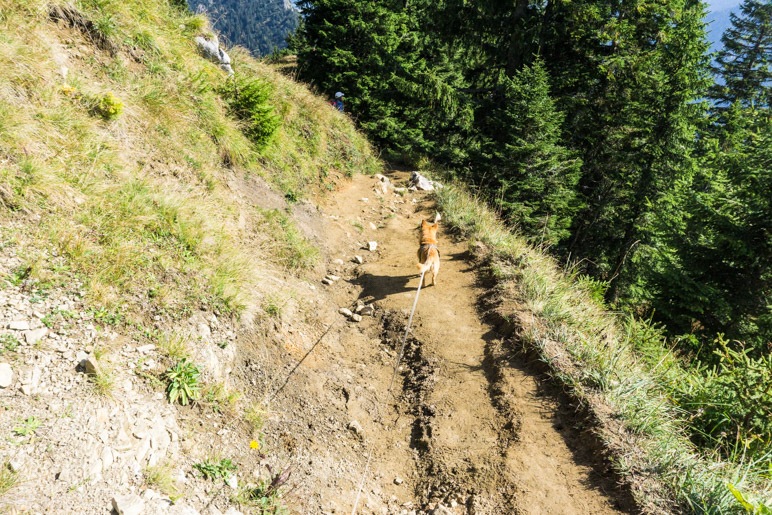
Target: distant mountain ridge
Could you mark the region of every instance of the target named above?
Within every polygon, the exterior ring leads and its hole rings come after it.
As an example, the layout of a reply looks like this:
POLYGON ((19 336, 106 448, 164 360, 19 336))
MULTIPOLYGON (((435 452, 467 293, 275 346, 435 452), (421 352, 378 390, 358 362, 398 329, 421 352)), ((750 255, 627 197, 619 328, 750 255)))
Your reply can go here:
POLYGON ((263 56, 286 47, 286 36, 294 31, 298 25, 299 13, 291 0, 188 0, 189 7, 195 12, 206 12, 216 28, 229 44, 242 46, 248 49, 256 56, 263 56))

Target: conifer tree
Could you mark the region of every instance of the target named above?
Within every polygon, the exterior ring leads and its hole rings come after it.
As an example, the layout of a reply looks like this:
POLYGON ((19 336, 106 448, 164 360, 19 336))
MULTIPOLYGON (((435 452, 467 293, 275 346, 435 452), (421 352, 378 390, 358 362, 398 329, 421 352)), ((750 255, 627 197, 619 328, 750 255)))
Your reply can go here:
POLYGON ((601 2, 594 0, 580 0, 569 4, 556 2, 548 4, 542 29, 542 49, 553 78, 559 107, 566 113, 566 141, 580 152, 583 164, 580 188, 586 207, 576 217, 569 249, 573 255, 586 260, 588 272, 611 283, 608 294, 611 301, 632 295, 646 270, 637 266, 636 254, 653 244, 652 221, 660 203, 682 176, 689 173, 693 166, 691 154, 696 126, 702 107, 694 101, 704 94, 707 84, 707 65, 702 4, 686 0, 601 2))
POLYGON ((772 0, 744 0, 740 7, 740 14, 730 13, 731 27, 726 30, 721 39, 723 47, 718 53, 714 70, 721 82, 712 88, 711 95, 721 108, 739 101, 745 106, 752 105, 769 108, 772 97, 772 22, 772 0))
POLYGON ((503 74, 499 81, 500 89, 490 97, 480 110, 482 120, 478 124, 481 137, 481 152, 475 163, 484 169, 488 178, 484 186, 508 221, 535 242, 553 246, 566 238, 578 205, 575 187, 579 177, 580 161, 559 143, 563 117, 557 110, 549 94, 548 75, 541 60, 524 67, 510 78, 503 74))

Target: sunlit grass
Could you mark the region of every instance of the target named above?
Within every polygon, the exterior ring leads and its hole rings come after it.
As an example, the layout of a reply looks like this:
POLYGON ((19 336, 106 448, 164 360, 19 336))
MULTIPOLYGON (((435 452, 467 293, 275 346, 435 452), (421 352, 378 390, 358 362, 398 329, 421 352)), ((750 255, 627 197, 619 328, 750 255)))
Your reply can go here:
POLYGON ((495 282, 493 294, 500 304, 499 315, 514 323, 522 344, 540 355, 550 367, 554 377, 572 390, 573 395, 592 408, 601 423, 600 436, 613 454, 617 470, 630 481, 639 506, 653 513, 667 512, 675 501, 682 510, 699 513, 738 513, 744 511, 727 485, 732 484, 754 503, 769 502, 772 497, 772 483, 769 479, 769 456, 743 457, 728 462, 715 452, 696 448, 687 437, 686 415, 673 401, 673 386, 690 379, 690 374, 664 346, 661 333, 645 322, 622 318, 609 312, 598 302, 600 285, 561 270, 554 261, 527 245, 525 240, 507 230, 491 211, 461 188, 450 186, 437 191, 437 200, 445 220, 470 241, 470 248, 483 260, 485 273, 495 282), (604 428, 604 422, 613 425, 622 422, 624 433, 604 428))

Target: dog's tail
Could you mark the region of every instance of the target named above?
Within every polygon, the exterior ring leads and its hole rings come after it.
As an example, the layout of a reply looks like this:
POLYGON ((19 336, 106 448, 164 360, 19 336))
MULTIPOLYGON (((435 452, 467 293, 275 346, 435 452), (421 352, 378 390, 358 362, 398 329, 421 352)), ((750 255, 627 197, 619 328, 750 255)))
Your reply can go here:
POLYGON ((421 264, 422 263, 417 264, 417 268, 419 269, 419 273, 423 274, 424 273, 429 270, 432 264, 428 259, 425 263, 421 264))

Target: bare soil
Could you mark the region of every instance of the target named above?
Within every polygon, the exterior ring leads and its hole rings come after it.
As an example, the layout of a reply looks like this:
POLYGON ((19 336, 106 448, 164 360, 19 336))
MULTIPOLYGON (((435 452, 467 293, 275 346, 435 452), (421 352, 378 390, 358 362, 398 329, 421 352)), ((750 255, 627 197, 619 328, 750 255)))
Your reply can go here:
MULTIPOLYGON (((326 288, 338 306, 355 308, 357 300, 377 306, 375 315, 356 323, 339 314, 328 322, 333 326, 291 379, 300 383, 281 392, 274 407, 281 412, 285 433, 300 441, 293 448, 295 454, 309 453, 308 464, 298 460, 300 486, 288 499, 303 513, 351 513, 356 504, 357 513, 551 514, 603 514, 636 512, 628 494, 620 487, 591 431, 591 425, 565 395, 545 380, 539 369, 481 318, 477 303, 484 293, 465 243, 440 230, 442 264, 437 283, 421 289, 414 319, 396 375, 394 371, 420 278, 416 270, 417 230, 422 218, 431 220, 435 213, 430 194, 419 192, 396 193, 376 178, 358 175, 325 200, 322 212, 326 221, 324 243, 329 262, 328 271, 343 278, 326 288), (317 405, 318 418, 308 422, 307 403, 317 405), (378 242, 374 253, 365 249, 369 241, 378 242), (363 257, 363 265, 353 261, 356 255, 363 257), (296 417, 286 416, 294 405, 296 417)), ((392 185, 405 186, 409 174, 392 171, 388 176, 392 185)))

